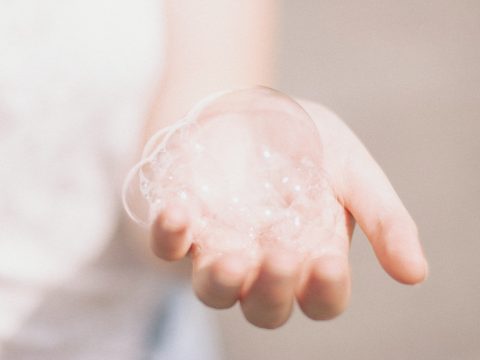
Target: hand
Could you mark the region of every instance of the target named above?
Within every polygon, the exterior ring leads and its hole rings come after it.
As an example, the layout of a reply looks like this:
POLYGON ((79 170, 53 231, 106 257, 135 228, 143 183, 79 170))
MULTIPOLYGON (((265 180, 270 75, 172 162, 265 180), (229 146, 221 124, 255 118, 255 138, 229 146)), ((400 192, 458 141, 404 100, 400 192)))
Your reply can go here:
MULTIPOLYGON (((302 100, 301 104, 310 115, 318 128, 323 146, 323 168, 329 175, 331 196, 336 200, 328 211, 342 214, 332 231, 336 236, 318 241, 324 251, 308 257, 280 249, 274 250, 266 249, 261 257, 253 263, 241 250, 222 253, 208 249, 200 251, 192 239, 192 219, 188 211, 177 204, 171 204, 158 216, 152 227, 152 249, 156 255, 166 260, 178 260, 189 254, 193 262, 193 286, 198 297, 207 305, 216 308, 229 308, 239 300, 245 317, 254 325, 265 328, 277 328, 288 320, 295 297, 306 316, 316 320, 330 319, 341 313, 347 306, 350 293, 350 273, 348 259, 348 252, 355 219, 369 239, 379 261, 387 273, 400 283, 415 284, 424 280, 429 270, 419 242, 416 226, 383 172, 357 138, 339 118, 318 104, 302 100)), ((209 237, 235 236, 225 229, 210 232, 209 237)))

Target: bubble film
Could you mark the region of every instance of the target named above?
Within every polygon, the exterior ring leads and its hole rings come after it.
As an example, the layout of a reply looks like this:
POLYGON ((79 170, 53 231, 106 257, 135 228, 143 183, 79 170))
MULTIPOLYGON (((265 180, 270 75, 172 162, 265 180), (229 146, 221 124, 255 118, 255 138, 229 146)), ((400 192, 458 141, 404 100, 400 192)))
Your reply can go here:
POLYGON ((182 203, 189 212, 192 219, 191 233, 199 249, 209 248, 222 252, 243 249, 254 254, 261 248, 271 246, 310 252, 316 247, 315 239, 334 226, 335 217, 328 210, 333 199, 328 187, 328 180, 322 169, 322 149, 319 133, 313 121, 298 103, 285 95, 271 89, 259 87, 250 89, 217 94, 203 100, 183 119, 161 130, 152 137, 145 147, 141 161, 130 171, 124 186, 124 205, 129 215, 138 223, 148 226, 168 203, 182 203))

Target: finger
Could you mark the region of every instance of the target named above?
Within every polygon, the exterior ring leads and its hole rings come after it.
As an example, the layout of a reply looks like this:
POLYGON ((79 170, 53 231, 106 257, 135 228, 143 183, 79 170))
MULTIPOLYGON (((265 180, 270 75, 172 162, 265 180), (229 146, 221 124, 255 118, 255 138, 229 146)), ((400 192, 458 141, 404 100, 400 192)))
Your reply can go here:
POLYGON ((178 206, 169 206, 158 216, 152 226, 151 233, 151 248, 155 255, 165 260, 171 261, 183 258, 187 253, 191 245, 191 239, 188 232, 189 220, 186 211, 182 208, 178 206))
POLYGON ((350 293, 350 273, 347 258, 343 256, 333 255, 327 255, 310 260, 304 267, 297 295, 298 303, 305 315, 314 320, 326 320, 334 318, 344 311, 348 304, 350 293))
POLYGON ((345 183, 341 192, 345 205, 352 214, 370 241, 379 260, 384 269, 395 279, 402 283, 413 284, 423 281, 427 275, 428 266, 420 245, 416 225, 391 185, 386 176, 364 147, 359 142, 352 152, 352 159, 346 166, 345 183))
POLYGON ((249 269, 249 262, 247 258, 237 254, 223 255, 219 257, 208 257, 204 255, 200 255, 194 262, 193 273, 192 277, 193 287, 198 298, 208 306, 219 309, 228 308, 234 305, 238 299, 249 269))
POLYGON ((258 327, 271 329, 279 327, 286 322, 291 314, 294 296, 294 286, 298 263, 291 255, 284 253, 274 253, 266 256, 257 273, 253 275, 253 281, 246 290, 241 302, 243 312, 247 320, 258 327))

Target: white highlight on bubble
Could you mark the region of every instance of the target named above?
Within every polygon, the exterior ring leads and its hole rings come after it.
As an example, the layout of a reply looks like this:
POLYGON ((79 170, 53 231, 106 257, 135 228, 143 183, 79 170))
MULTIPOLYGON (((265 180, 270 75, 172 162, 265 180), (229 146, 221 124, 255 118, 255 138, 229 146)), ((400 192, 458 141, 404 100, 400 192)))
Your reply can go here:
POLYGON ((298 225, 299 227, 301 223, 300 218, 299 216, 296 216, 294 220, 294 225, 298 227, 298 225))

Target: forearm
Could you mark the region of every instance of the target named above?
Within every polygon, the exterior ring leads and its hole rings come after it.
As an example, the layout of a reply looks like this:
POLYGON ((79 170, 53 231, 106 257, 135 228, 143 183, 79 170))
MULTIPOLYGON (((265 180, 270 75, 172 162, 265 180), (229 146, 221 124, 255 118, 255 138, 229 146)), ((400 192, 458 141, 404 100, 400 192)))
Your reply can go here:
POLYGON ((215 0, 208 3, 208 7, 202 2, 190 0, 168 0, 166 4, 166 61, 162 79, 155 102, 145 127, 145 140, 158 129, 181 117, 199 100, 210 93, 226 89, 251 86, 255 84, 271 84, 273 75, 273 55, 275 32, 275 17, 274 0, 257 0, 235 1, 215 0))
MULTIPOLYGON (((165 62, 157 94, 144 128, 142 143, 146 142, 157 130, 182 117, 198 101, 210 93, 227 89, 246 87, 258 84, 270 85, 273 77, 273 54, 276 22, 274 0, 212 0, 207 3, 194 0, 165 0, 166 34, 165 62)), ((135 238, 145 239, 146 234, 142 233, 135 238)), ((145 244, 142 240, 142 249, 145 249, 145 244)))

